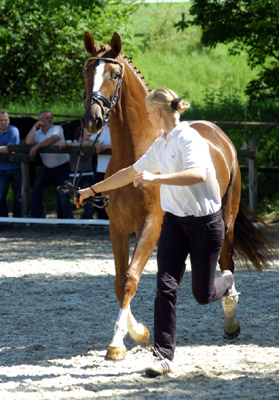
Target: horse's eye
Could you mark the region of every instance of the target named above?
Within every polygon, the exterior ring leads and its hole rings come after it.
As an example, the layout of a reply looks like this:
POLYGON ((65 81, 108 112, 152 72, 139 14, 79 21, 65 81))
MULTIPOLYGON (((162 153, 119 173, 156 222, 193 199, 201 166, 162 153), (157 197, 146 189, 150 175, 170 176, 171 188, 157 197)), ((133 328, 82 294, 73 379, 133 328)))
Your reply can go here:
POLYGON ((120 73, 118 72, 113 71, 111 75, 112 79, 115 80, 119 78, 120 77, 120 73))

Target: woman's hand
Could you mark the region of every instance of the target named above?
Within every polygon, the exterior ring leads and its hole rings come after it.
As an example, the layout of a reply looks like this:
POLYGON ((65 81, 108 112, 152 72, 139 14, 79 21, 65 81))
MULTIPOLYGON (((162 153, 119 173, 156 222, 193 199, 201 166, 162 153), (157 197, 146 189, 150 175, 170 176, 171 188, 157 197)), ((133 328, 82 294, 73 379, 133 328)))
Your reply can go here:
POLYGON ((84 205, 84 200, 89 197, 94 197, 95 195, 89 186, 88 188, 82 189, 81 188, 78 192, 80 196, 78 197, 74 197, 74 203, 76 207, 76 208, 80 208, 81 205, 84 205))
POLYGON ((150 173, 146 171, 144 171, 136 174, 134 177, 133 183, 134 187, 138 187, 140 185, 144 183, 157 183, 158 175, 150 173))

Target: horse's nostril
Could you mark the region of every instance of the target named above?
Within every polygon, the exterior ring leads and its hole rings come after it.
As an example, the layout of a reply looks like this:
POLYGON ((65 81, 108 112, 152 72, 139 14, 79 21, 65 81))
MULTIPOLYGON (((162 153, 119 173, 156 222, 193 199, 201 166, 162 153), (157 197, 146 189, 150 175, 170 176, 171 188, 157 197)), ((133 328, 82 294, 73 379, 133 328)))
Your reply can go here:
POLYGON ((96 123, 96 128, 98 131, 102 129, 103 127, 103 120, 101 118, 97 118, 96 123))

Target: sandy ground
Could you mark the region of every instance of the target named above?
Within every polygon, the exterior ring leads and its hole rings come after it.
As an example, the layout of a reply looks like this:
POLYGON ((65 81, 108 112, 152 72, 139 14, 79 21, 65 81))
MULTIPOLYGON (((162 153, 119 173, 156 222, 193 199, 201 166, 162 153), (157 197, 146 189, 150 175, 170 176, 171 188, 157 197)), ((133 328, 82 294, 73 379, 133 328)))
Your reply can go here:
MULTIPOLYGON (((0 227, 1 295, 0 311, 1 323, 0 350, 0 399, 32 400, 41 399, 161 399, 217 399, 223 400, 236 399, 279 400, 279 261, 276 257, 269 269, 263 273, 240 271, 236 273, 237 289, 242 292, 237 311, 242 331, 238 339, 228 342, 223 339, 223 314, 220 302, 205 306, 196 305, 191 293, 191 274, 189 270, 185 273, 178 297, 178 317, 177 348, 175 358, 177 373, 152 379, 145 376, 144 369, 151 361, 150 347, 145 348, 136 344, 127 336, 125 340, 127 355, 125 361, 113 362, 104 360, 107 347, 112 337, 113 327, 119 310, 114 291, 114 263, 107 228, 99 229, 91 227, 40 227, 2 226, 0 227)), ((152 342, 153 306, 155 286, 156 261, 154 252, 142 276, 137 294, 131 303, 135 317, 149 328, 152 342)))

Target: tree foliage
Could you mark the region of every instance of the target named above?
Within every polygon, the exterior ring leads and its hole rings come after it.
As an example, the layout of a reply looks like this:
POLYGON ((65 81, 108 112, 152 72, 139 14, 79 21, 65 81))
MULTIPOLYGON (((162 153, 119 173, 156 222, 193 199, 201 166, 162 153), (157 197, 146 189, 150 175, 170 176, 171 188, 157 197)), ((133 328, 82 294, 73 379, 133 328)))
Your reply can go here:
MULTIPOLYGON (((257 78, 249 83, 246 90, 251 100, 279 99, 279 2, 271 0, 193 0, 190 12, 191 18, 186 24, 186 26, 193 25, 200 26, 202 31, 202 43, 207 46, 213 47, 220 43, 228 44, 230 53, 234 54, 246 51, 248 58, 248 62, 251 68, 257 68, 259 72, 257 78)), ((178 23, 176 27, 181 30, 185 27, 178 23)))
POLYGON ((130 0, 123 2, 119 0, 9 0, 2 0, 0 4, 0 67, 1 71, 0 90, 1 96, 10 100, 16 100, 34 96, 50 101, 59 98, 67 100, 80 97, 83 85, 82 68, 88 55, 84 49, 83 36, 85 30, 90 31, 97 43, 108 43, 114 31, 125 37, 125 42, 129 45, 124 49, 132 54, 135 49, 135 42, 128 26, 128 20, 138 6, 135 0, 130 0))

